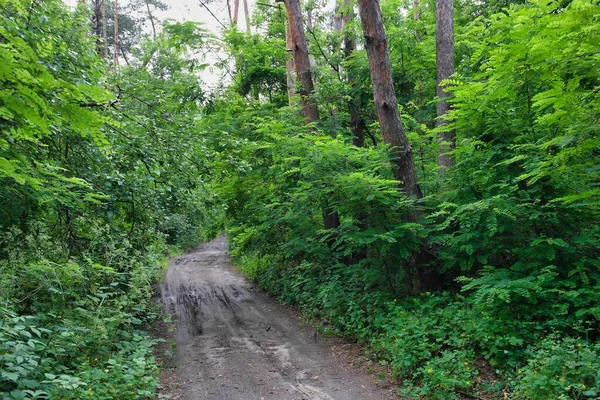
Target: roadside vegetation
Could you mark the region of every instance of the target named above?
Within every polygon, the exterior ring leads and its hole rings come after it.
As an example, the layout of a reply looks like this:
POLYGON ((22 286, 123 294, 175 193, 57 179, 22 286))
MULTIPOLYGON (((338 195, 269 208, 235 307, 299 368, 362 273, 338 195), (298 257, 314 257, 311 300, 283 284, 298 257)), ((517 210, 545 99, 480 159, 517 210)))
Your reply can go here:
POLYGON ((0 2, 0 368, 0 399, 152 399, 158 385, 157 368, 152 353, 155 342, 143 329, 161 314, 154 300, 155 284, 166 266, 168 254, 177 248, 185 249, 201 240, 209 196, 201 177, 202 156, 195 122, 202 90, 192 66, 181 57, 190 42, 179 43, 179 33, 194 34, 195 25, 168 25, 155 40, 139 40, 131 50, 139 58, 135 66, 107 73, 106 60, 98 56, 96 38, 90 34, 89 11, 82 5, 75 12, 58 0, 36 2, 9 0, 0 2), (142 65, 152 58, 152 67, 142 65))
MULTIPOLYGON (((243 272, 286 304, 293 304, 330 331, 360 342, 396 376, 402 397, 412 399, 508 398, 513 399, 600 399, 600 5, 594 0, 507 2, 466 1, 452 5, 455 13, 436 18, 436 1, 382 0, 380 21, 377 2, 359 0, 358 15, 352 2, 298 4, 297 0, 258 5, 248 32, 237 29, 232 19, 219 37, 208 34, 199 23, 158 21, 154 13, 166 5, 154 0, 134 1, 115 8, 113 2, 95 0, 72 9, 58 1, 0 0, 0 395, 7 399, 152 399, 159 383, 152 351, 155 342, 143 329, 161 314, 154 302, 154 287, 172 254, 226 229, 234 259, 243 272), (223 58, 221 86, 209 92, 200 77, 210 72, 202 59, 207 51, 223 58), (454 21, 453 34, 435 38, 449 20, 454 21)), ((438 0, 437 9, 448 10, 447 0, 438 0)))

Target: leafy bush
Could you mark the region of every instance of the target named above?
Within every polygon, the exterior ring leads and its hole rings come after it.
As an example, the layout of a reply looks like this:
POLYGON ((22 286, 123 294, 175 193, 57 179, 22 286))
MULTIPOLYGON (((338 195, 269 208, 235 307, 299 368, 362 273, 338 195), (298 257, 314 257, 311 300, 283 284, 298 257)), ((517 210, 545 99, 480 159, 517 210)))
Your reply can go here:
POLYGON ((574 399, 597 399, 600 395, 600 347, 599 343, 593 344, 584 340, 569 338, 561 338, 553 334, 528 350, 529 359, 527 365, 518 370, 515 379, 513 398, 518 399, 544 398, 561 400, 574 399))

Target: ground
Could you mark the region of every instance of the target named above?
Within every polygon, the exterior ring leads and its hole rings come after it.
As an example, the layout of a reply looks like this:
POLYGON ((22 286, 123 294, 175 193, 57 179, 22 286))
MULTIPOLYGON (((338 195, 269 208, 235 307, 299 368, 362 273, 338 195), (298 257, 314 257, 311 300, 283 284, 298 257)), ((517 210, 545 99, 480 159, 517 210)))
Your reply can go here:
POLYGON ((169 323, 158 327, 158 331, 168 339, 158 350, 163 367, 161 377, 163 388, 161 393, 175 400, 389 400, 396 399, 393 387, 378 380, 379 373, 369 374, 372 368, 365 368, 364 362, 357 365, 351 362, 360 353, 356 345, 345 343, 339 339, 320 336, 314 328, 304 323, 295 310, 279 304, 270 296, 256 288, 234 269, 226 252, 227 241, 223 236, 209 243, 204 244, 187 254, 173 259, 161 289, 161 299, 168 313, 174 316, 174 328, 168 329, 169 323), (172 349, 172 356, 164 355, 172 349))

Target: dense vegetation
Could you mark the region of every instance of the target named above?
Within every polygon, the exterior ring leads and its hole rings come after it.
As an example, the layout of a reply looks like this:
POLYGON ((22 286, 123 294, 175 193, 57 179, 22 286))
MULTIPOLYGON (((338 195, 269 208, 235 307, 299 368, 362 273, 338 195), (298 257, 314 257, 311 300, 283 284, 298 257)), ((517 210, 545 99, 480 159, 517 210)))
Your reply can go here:
MULTIPOLYGON (((600 393, 600 6, 596 0, 505 2, 464 1, 455 5, 455 74, 442 84, 451 95, 448 125, 436 123, 436 36, 435 1, 383 0, 381 5, 399 108, 411 145, 422 198, 407 196, 389 163, 398 155, 384 144, 375 108, 369 65, 358 18, 344 18, 343 28, 331 28, 332 10, 327 4, 309 3, 304 10, 314 88, 308 103, 299 86, 289 87, 285 5, 259 4, 250 34, 229 27, 217 41, 195 23, 163 23, 157 33, 144 33, 140 23, 123 11, 119 17, 122 68, 110 66, 114 39, 100 40, 97 11, 95 30, 90 27, 90 9, 83 4, 73 11, 58 1, 0 0, 0 297, 0 393, 6 398, 138 399, 151 397, 158 385, 151 338, 142 330, 159 312, 152 304, 153 288, 170 251, 187 248, 225 227, 230 237, 232 255, 243 272, 287 303, 295 305, 326 329, 364 343, 381 363, 390 367, 405 398, 597 399, 600 393), (202 89, 200 53, 219 46, 226 76, 221 87, 208 94, 202 89), (450 168, 439 168, 440 133, 452 128, 457 135, 450 168), (306 125, 301 102, 317 106, 320 117, 306 125), (352 139, 357 125, 364 127, 364 144, 352 139), (360 43, 348 52, 350 40, 360 43)), ((153 0, 130 7, 148 6, 148 20, 156 25, 149 8, 163 5, 153 0)))
POLYGON ((152 302, 154 287, 171 249, 188 247, 200 240, 206 205, 210 199, 202 178, 205 154, 197 125, 198 105, 203 93, 192 62, 181 57, 200 43, 200 29, 192 24, 166 26, 156 40, 140 40, 135 51, 140 64, 109 74, 104 60, 97 55, 95 40, 90 36, 89 14, 84 6, 73 12, 59 0, 35 2, 8 0, 0 2, 0 184, 0 396, 4 399, 43 398, 66 399, 128 399, 151 398, 158 384, 152 352, 153 341, 141 328, 159 314, 152 302))

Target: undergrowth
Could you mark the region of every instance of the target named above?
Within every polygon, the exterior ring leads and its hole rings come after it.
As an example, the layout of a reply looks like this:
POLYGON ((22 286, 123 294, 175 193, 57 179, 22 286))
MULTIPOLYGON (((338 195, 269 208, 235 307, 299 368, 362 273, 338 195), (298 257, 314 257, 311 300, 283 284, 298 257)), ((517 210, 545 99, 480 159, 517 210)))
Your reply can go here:
POLYGON ((535 399, 595 399, 600 393, 600 345, 592 343, 585 338, 585 329, 574 325, 572 334, 582 333, 576 336, 554 333, 551 324, 539 324, 515 314, 515 318, 500 319, 493 309, 473 295, 459 295, 448 293, 425 293, 417 297, 397 299, 387 291, 370 289, 363 270, 348 271, 345 267, 329 268, 326 275, 320 265, 305 265, 285 270, 270 257, 236 256, 236 264, 244 273, 279 298, 282 302, 299 307, 307 317, 317 319, 334 333, 352 338, 365 345, 375 358, 391 368, 400 385, 399 391, 404 398, 459 399, 466 393, 483 395, 487 398, 535 399))
MULTIPOLYGON (((136 252, 124 236, 118 245, 101 260, 91 261, 92 248, 79 258, 58 262, 44 257, 44 251, 51 243, 31 240, 37 251, 37 255, 11 251, 12 256, 0 262, 0 283, 3 305, 0 309, 0 391, 3 399, 116 399, 144 399, 152 397, 159 383, 157 379, 157 366, 151 351, 156 342, 143 329, 161 314, 154 301, 154 286, 166 262, 167 248, 159 234, 154 242, 136 252)), ((10 238, 5 235, 3 241, 4 248, 10 248, 10 238)))

